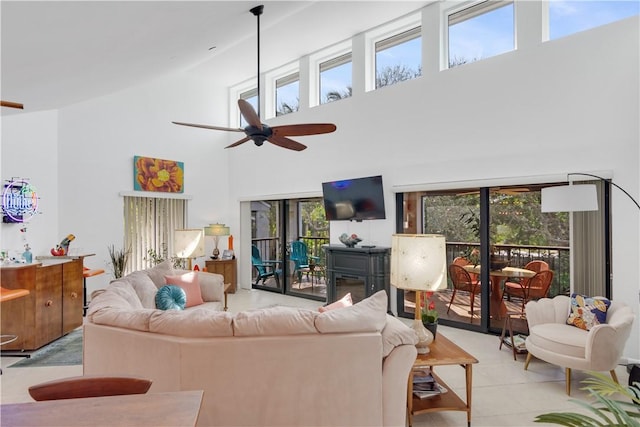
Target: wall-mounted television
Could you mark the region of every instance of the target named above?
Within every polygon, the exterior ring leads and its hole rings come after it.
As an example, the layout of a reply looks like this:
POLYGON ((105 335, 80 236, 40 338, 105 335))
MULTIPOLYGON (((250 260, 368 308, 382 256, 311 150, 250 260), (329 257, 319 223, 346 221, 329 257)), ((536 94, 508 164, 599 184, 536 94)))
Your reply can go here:
POLYGON ((385 219, 385 209, 382 176, 365 177, 328 182, 322 183, 326 220, 354 220, 356 221, 378 219, 385 219))

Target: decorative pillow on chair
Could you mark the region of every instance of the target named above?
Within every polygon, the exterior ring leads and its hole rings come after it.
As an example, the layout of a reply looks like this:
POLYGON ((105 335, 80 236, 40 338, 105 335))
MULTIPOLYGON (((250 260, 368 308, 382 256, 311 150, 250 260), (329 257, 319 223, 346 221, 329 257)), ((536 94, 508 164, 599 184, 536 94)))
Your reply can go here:
POLYGON ((611 303, 607 298, 601 297, 590 297, 573 293, 571 296, 570 309, 567 324, 572 325, 587 331, 599 324, 606 324, 607 311, 611 303))
POLYGON ((163 310, 184 310, 186 302, 186 295, 184 290, 178 286, 171 285, 167 285, 162 287, 157 291, 155 299, 156 305, 157 308, 163 310))
POLYGON ((201 290, 198 279, 198 272, 192 272, 175 276, 165 276, 166 285, 176 285, 182 288, 186 294, 186 308, 202 304, 204 303, 201 292, 201 290))

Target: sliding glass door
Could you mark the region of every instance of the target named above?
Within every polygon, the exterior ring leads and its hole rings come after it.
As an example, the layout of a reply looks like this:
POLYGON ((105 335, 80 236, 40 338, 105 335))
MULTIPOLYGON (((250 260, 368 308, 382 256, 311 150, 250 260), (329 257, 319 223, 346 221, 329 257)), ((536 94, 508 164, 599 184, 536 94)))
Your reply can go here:
MULTIPOLYGON (((447 260, 449 272, 447 289, 435 294, 436 307, 442 322, 470 329, 500 331, 507 312, 521 314, 529 295, 521 292, 505 292, 505 289, 524 289, 520 284, 533 275, 536 265, 544 264, 552 272, 549 287, 545 295, 552 297, 559 294, 568 294, 570 287, 570 215, 566 213, 540 213, 540 189, 550 184, 405 193, 397 195, 398 221, 398 233, 433 233, 446 235, 447 243, 447 260)), ((411 292, 398 291, 398 313, 413 318, 415 303, 411 292)), ((597 220, 582 230, 583 234, 600 234, 603 228, 597 220)), ((517 332, 526 332, 526 319, 517 315, 514 324, 517 332)), ((606 257, 590 257, 589 263, 606 264, 606 257)))

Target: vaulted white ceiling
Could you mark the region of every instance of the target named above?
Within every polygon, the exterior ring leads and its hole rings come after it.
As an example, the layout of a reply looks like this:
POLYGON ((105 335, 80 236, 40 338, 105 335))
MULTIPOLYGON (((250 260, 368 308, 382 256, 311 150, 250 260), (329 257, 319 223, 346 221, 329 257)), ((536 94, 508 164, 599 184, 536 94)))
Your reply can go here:
MULTIPOLYGON (((26 111, 57 109, 68 105, 115 92, 173 72, 184 71, 209 74, 226 87, 254 77, 256 72, 256 19, 249 11, 254 5, 265 4, 264 14, 260 17, 261 33, 261 70, 267 71, 411 12, 418 10, 432 1, 130 1, 0 1, 1 30, 1 96, 3 100, 23 103, 26 111)), ((2 115, 20 111, 2 108, 2 115)))

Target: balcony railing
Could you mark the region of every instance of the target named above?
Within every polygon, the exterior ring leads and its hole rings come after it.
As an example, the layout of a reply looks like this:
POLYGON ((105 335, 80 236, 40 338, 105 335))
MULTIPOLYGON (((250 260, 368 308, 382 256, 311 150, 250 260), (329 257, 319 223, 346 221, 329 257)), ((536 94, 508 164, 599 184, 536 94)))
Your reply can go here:
MULTIPOLYGON (((529 261, 540 260, 547 262, 554 275, 549 295, 554 296, 569 293, 570 285, 569 254, 570 255, 569 247, 549 246, 515 245, 494 245, 495 253, 502 259, 511 261, 509 266, 523 268, 529 261)), ((280 259, 282 251, 279 238, 274 237, 252 239, 252 243, 258 247, 263 260, 271 260, 280 259)), ((325 254, 322 246, 329 243, 329 238, 319 237, 299 236, 298 239, 306 243, 310 256, 320 257, 319 265, 325 265, 325 254)), ((460 242, 447 242, 447 260, 449 264, 458 256, 480 246, 476 243, 460 242)))
MULTIPOLYGON (((554 272, 554 276, 549 293, 551 297, 569 292, 570 286, 570 273, 569 266, 570 254, 569 247, 549 246, 513 245, 499 245, 494 245, 494 253, 504 260, 509 260, 511 267, 523 268, 529 261, 539 260, 547 262, 550 269, 554 272)), ((479 249, 480 244, 461 242, 447 242, 447 257, 448 263, 452 262, 454 258, 474 248, 479 249)))

